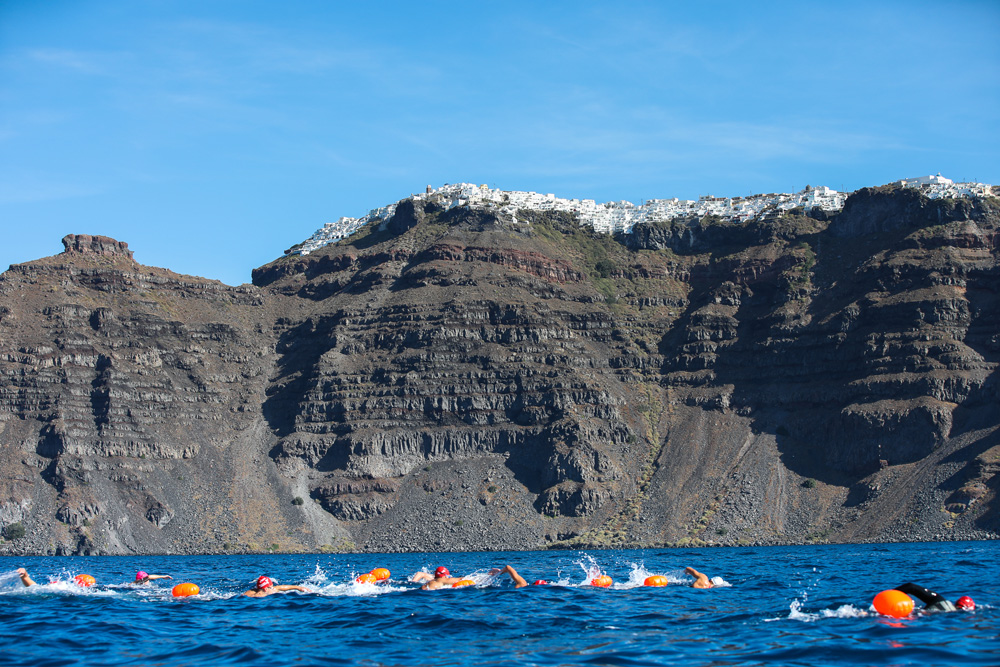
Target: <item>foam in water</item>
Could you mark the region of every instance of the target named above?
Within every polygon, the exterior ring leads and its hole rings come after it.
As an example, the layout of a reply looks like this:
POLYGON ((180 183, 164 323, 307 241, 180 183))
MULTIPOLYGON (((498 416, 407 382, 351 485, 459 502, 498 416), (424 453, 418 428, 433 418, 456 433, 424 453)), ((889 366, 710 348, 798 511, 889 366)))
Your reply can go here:
POLYGON ((862 618, 872 615, 872 612, 860 609, 850 604, 842 605, 834 609, 823 609, 817 612, 804 612, 801 607, 808 598, 807 594, 803 596, 803 600, 795 599, 789 604, 789 614, 785 617, 763 619, 767 622, 786 620, 793 620, 803 622, 813 622, 823 618, 862 618))

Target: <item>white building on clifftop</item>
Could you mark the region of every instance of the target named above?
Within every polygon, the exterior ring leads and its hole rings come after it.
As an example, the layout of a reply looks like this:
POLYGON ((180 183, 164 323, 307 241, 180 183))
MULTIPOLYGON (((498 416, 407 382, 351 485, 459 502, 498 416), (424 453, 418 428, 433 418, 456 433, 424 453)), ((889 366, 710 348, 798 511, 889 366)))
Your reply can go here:
MULTIPOLYGON (((486 185, 448 184, 436 189, 428 186, 424 193, 411 195, 408 199, 416 201, 431 201, 447 209, 464 206, 494 209, 509 215, 516 223, 518 212, 523 210, 568 212, 576 216, 581 226, 589 226, 599 233, 629 233, 637 223, 679 220, 695 220, 710 216, 737 222, 744 222, 770 214, 778 214, 796 209, 806 211, 817 209, 832 212, 841 210, 849 194, 836 191, 826 186, 807 186, 796 194, 774 193, 737 197, 722 197, 702 196, 698 200, 652 199, 638 206, 628 201, 598 203, 592 199, 566 199, 550 194, 492 189, 486 185)), ((360 218, 341 217, 337 222, 326 224, 289 253, 306 255, 324 246, 347 237, 369 223, 385 221, 393 215, 397 204, 390 204, 372 210, 360 218)), ((992 195, 992 186, 979 183, 956 183, 938 174, 897 181, 890 185, 919 189, 930 198, 951 197, 978 197, 992 195)))

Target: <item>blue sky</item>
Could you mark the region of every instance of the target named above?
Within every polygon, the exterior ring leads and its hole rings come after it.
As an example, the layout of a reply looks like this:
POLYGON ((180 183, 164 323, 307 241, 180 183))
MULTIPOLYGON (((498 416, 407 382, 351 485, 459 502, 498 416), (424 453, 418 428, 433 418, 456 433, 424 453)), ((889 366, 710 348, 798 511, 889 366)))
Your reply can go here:
POLYGON ((129 243, 139 262, 236 284, 250 281, 250 271, 344 214, 356 216, 430 186, 464 181, 603 201, 799 190, 808 183, 849 190, 929 173, 1000 184, 1000 2, 838 2, 834 3, 660 2, 336 2, 3 0, 0 14, 0 267, 58 253, 66 233, 104 234, 129 243))

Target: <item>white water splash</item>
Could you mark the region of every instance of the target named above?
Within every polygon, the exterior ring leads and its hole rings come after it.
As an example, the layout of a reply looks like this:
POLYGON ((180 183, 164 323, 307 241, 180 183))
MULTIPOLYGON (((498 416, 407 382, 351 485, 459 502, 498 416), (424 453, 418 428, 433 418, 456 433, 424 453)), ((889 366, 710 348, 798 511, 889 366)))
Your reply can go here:
MULTIPOLYGON (((588 554, 583 554, 582 559, 574 561, 584 572, 584 579, 575 585, 577 586, 589 586, 593 579, 604 574, 604 572, 594 558, 588 554)), ((572 586, 572 583, 565 584, 572 586)))
POLYGON ((849 603, 832 610, 828 609, 821 610, 820 613, 824 618, 860 618, 870 616, 869 612, 855 607, 849 603))
POLYGON ((307 586, 318 587, 322 586, 328 583, 328 578, 325 572, 318 563, 315 566, 314 573, 303 581, 303 585, 307 586))
POLYGON ((628 563, 631 569, 630 570, 627 581, 621 584, 621 588, 627 589, 644 586, 645 579, 654 574, 647 570, 643 562, 638 563, 628 563))
POLYGON ((789 606, 789 614, 785 617, 765 619, 765 622, 771 622, 785 620, 793 620, 808 623, 816 621, 822 618, 863 618, 871 615, 871 613, 848 604, 842 605, 834 609, 823 609, 817 612, 806 612, 802 610, 802 606, 808 597, 804 595, 802 602, 798 599, 793 600, 789 606))
POLYGON ((58 577, 53 577, 46 582, 35 579, 35 585, 26 588, 21 582, 20 577, 16 571, 0 572, 0 594, 44 594, 83 595, 101 597, 115 596, 120 594, 112 588, 99 586, 85 587, 78 585, 73 578, 77 575, 63 571, 58 577))

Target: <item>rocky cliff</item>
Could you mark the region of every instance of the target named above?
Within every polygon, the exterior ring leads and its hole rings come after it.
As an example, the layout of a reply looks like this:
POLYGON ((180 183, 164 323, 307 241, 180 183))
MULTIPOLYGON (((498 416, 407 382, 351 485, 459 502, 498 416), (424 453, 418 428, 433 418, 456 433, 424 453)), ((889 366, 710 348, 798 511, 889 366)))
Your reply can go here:
POLYGON ((311 255, 285 257, 254 271, 254 286, 235 287, 138 265, 124 243, 101 237, 68 236, 63 254, 12 267, 0 277, 0 513, 5 553, 175 553, 352 549, 380 551, 973 538, 994 538, 1000 531, 996 496, 1000 463, 998 200, 928 200, 915 190, 859 190, 838 215, 791 215, 740 225, 711 220, 640 226, 625 238, 593 235, 568 214, 521 211, 514 221, 494 211, 403 200, 392 219, 311 255))

